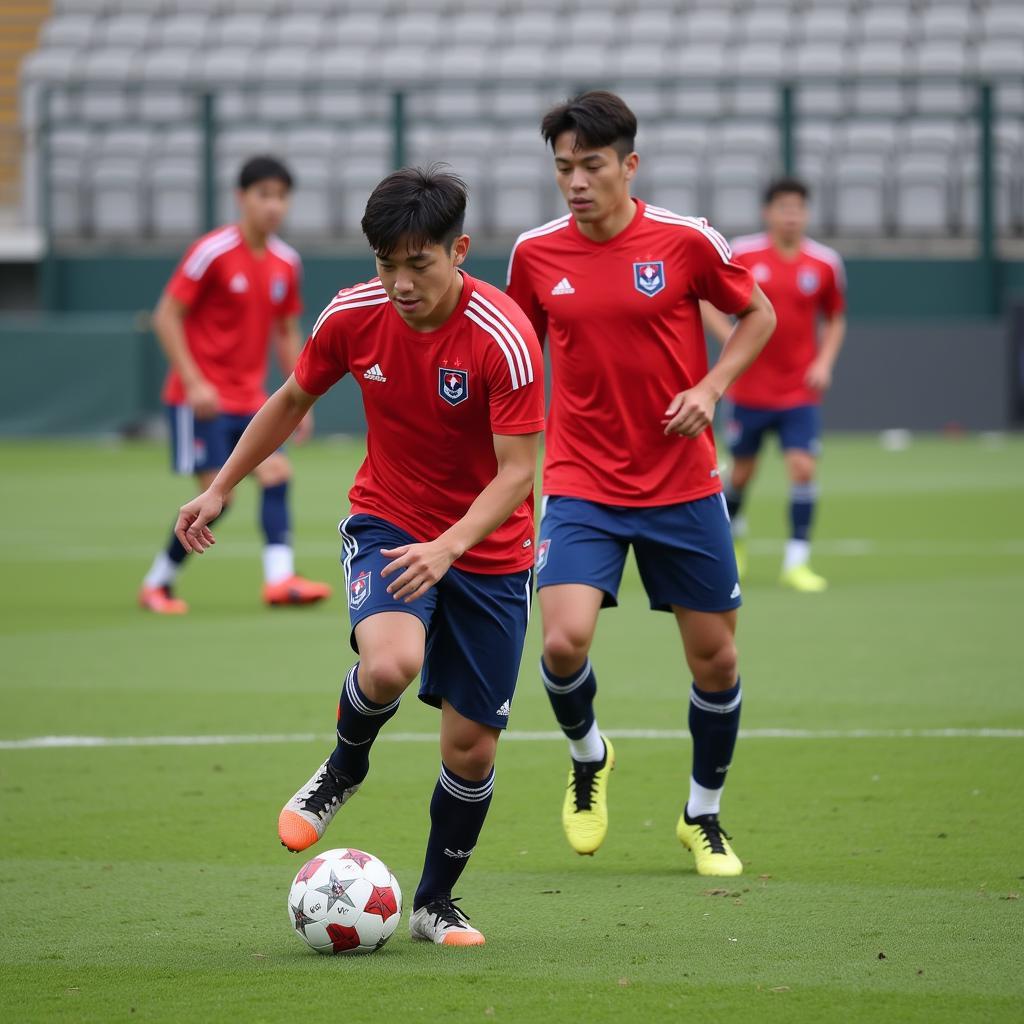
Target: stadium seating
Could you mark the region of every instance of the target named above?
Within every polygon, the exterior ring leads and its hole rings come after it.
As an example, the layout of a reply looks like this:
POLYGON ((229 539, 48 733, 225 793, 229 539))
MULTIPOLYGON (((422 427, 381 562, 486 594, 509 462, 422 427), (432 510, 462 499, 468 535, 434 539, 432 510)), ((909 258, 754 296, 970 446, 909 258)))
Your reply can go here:
POLYGON ((779 164, 778 82, 793 78, 796 88, 798 170, 818 187, 815 229, 844 234, 957 235, 977 223, 977 143, 971 75, 997 75, 998 225, 1004 234, 1023 230, 1024 165, 1020 127, 1024 109, 1024 4, 1019 0, 571 0, 383 0, 369 7, 354 0, 56 0, 38 46, 21 67, 22 115, 29 132, 43 120, 42 96, 47 93, 55 228, 62 234, 114 238, 182 236, 198 229, 200 210, 199 92, 215 94, 218 214, 230 214, 231 182, 241 158, 259 148, 280 152, 293 164, 299 184, 289 230, 298 237, 354 235, 366 190, 391 166, 391 92, 400 87, 407 93, 408 159, 447 159, 475 185, 471 223, 505 236, 559 210, 536 122, 545 105, 579 87, 606 85, 622 92, 643 118, 641 186, 662 206, 708 214, 726 232, 756 227, 758 190, 779 164))

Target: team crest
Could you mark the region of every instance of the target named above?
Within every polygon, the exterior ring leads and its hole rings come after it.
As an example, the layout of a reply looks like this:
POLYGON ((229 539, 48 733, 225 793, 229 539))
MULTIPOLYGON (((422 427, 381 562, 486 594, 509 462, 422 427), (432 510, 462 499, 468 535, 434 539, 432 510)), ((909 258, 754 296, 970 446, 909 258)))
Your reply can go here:
POLYGON ((438 388, 440 397, 450 405, 455 406, 459 405, 469 397, 468 382, 468 371, 464 370, 439 367, 438 388))
POLYGON ((664 266, 663 261, 646 261, 633 264, 634 278, 634 283, 637 290, 648 297, 652 297, 661 292, 666 286, 664 266))
POLYGON ((820 281, 818 272, 812 268, 803 268, 798 272, 797 279, 797 283, 800 290, 805 294, 809 295, 815 293, 818 289, 820 281))
POLYGON ((372 576, 369 571, 365 571, 350 581, 349 588, 349 607, 353 610, 358 610, 365 602, 370 595, 372 576))
POLYGON ((538 573, 542 571, 547 563, 550 545, 551 543, 550 539, 544 539, 538 544, 535 561, 535 571, 538 573))
POLYGON ((271 278, 270 287, 270 299, 273 304, 279 304, 284 300, 287 290, 287 283, 284 277, 280 275, 275 275, 271 278))

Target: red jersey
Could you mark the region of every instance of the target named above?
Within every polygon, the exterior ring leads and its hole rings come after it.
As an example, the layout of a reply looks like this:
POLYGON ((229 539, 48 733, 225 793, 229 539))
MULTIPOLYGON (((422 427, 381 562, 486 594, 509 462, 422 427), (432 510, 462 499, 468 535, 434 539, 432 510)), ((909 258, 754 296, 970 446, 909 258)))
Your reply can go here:
POLYGON ((674 395, 697 384, 708 372, 707 353, 698 302, 702 298, 731 313, 748 306, 754 285, 750 272, 731 260, 727 242, 702 219, 681 216, 636 200, 636 212, 628 227, 603 244, 584 237, 569 214, 519 236, 509 263, 508 293, 526 312, 539 335, 550 339, 553 381, 544 473, 544 493, 581 498, 610 505, 658 506, 694 500, 720 491, 714 438, 710 429, 694 439, 664 435, 663 414, 674 395))
POLYGON ((841 258, 833 249, 805 238, 795 259, 787 258, 774 247, 768 235, 761 233, 740 238, 732 243, 735 260, 748 268, 773 305, 777 316, 776 330, 754 362, 735 383, 728 394, 735 403, 756 408, 777 409, 820 403, 821 393, 805 385, 806 372, 818 354, 818 317, 830 318, 843 312, 845 305, 845 273, 841 258))
MULTIPOLYGON (((432 540, 457 522, 498 471, 492 435, 534 434, 544 428, 543 356, 535 334, 523 312, 500 291, 463 273, 463 286, 457 309, 441 327, 429 333, 416 332, 400 318, 379 279, 341 291, 320 315, 296 366, 295 377, 303 391, 320 396, 347 373, 352 374, 362 393, 368 429, 366 457, 348 494, 353 512, 380 516, 422 541, 432 540)), ((457 569, 494 574, 520 571, 533 565, 533 498, 532 493, 505 522, 455 563, 457 569)))
MULTIPOLYGON (((189 350, 204 377, 216 388, 223 412, 235 414, 253 413, 266 401, 265 381, 271 332, 276 320, 301 313, 300 285, 301 261, 297 251, 275 236, 269 237, 263 256, 257 256, 247 245, 237 225, 230 225, 205 235, 191 246, 174 272, 166 291, 188 307, 183 326, 189 350)), ((172 368, 164 383, 163 402, 177 406, 186 402, 185 390, 178 374, 172 368)))

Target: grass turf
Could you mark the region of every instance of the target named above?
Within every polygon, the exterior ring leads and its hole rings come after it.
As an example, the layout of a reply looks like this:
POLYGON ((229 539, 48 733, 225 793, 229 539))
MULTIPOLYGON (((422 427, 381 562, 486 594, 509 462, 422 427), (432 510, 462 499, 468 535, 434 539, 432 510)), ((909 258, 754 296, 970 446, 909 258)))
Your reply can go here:
MULTIPOLYGON (((774 587, 784 520, 784 488, 775 459, 766 464, 749 509, 755 543, 740 632, 747 729, 837 730, 842 738, 746 738, 738 749, 723 815, 749 871, 723 884, 697 877, 673 833, 687 776, 688 745, 680 740, 618 739, 610 839, 594 860, 572 856, 557 823, 567 757, 560 742, 504 742, 492 815, 460 890, 489 941, 482 950, 456 952, 410 944, 404 925, 383 951, 363 960, 319 958, 289 934, 284 895, 299 861, 275 843, 276 810, 324 755, 341 677, 351 660, 341 598, 317 609, 268 611, 258 606, 259 546, 252 489, 244 486, 213 552, 189 567, 180 590, 194 608, 183 621, 146 617, 132 606, 139 579, 188 487, 165 474, 162 452, 149 445, 9 444, 0 446, 3 479, 0 739, 48 735, 141 736, 312 732, 324 740, 257 745, 0 750, 0 1018, 7 1020, 282 1020, 312 1012, 358 1022, 387 1017, 583 1021, 680 1018, 687 1013, 769 1021, 825 1020, 855 1013, 874 1020, 1019 1020, 1024 999, 1020 962, 1024 924, 1021 778, 1024 743, 1019 737, 852 737, 856 730, 1024 728, 1024 696, 1011 646, 1024 604, 1024 442, 926 441, 886 453, 872 440, 835 438, 828 445, 816 565, 833 583, 823 598, 789 594, 774 587)), ((607 729, 685 728, 686 677, 670 618, 648 612, 634 571, 628 571, 620 609, 604 613, 594 656, 601 683, 599 717, 607 729)), ((380 741, 369 783, 331 828, 328 844, 366 847, 388 861, 410 895, 418 875, 438 757, 435 743, 380 741)), ((335 532, 358 446, 329 442, 295 451, 297 551, 303 572, 340 583, 335 532)), ((534 623, 512 721, 513 731, 553 729, 534 669, 539 642, 534 623)), ((388 732, 435 733, 436 714, 408 698, 388 732)))

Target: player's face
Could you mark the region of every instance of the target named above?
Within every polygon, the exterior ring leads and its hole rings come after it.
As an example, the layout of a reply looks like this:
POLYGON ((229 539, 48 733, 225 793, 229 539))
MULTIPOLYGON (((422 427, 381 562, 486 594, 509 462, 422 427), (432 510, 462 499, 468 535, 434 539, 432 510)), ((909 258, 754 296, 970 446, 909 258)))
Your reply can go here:
POLYGON ((237 191, 238 203, 243 221, 259 234, 268 235, 277 231, 287 212, 289 201, 289 190, 284 182, 272 178, 252 184, 248 189, 237 191))
POLYGON ((764 207, 764 218, 766 226, 772 235, 786 243, 794 243, 804 236, 808 220, 807 201, 797 193, 781 193, 764 207))
POLYGON ((638 164, 637 153, 630 153, 623 160, 613 146, 596 148, 584 147, 577 148, 577 138, 574 132, 566 132, 556 138, 554 146, 554 155, 557 182, 575 220, 581 223, 594 223, 602 221, 629 201, 629 185, 635 175, 638 164))
POLYGON ((431 330, 442 324, 456 307, 460 290, 460 281, 456 269, 465 259, 469 249, 470 238, 463 234, 448 248, 440 244, 411 247, 403 242, 394 252, 386 256, 376 255, 377 272, 396 310, 405 322, 415 330, 431 330))

